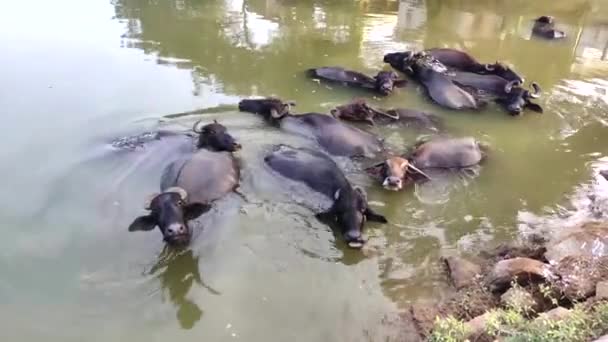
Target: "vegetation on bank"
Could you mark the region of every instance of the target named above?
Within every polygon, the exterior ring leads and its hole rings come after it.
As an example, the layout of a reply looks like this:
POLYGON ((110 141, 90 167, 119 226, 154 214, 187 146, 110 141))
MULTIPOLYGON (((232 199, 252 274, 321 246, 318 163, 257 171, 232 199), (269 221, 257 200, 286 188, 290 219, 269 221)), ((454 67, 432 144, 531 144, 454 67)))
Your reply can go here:
POLYGON ((493 309, 487 313, 488 317, 485 322, 482 332, 472 335, 471 329, 466 323, 451 316, 437 319, 429 339, 433 342, 489 341, 522 342, 584 342, 593 340, 608 332, 608 302, 601 301, 593 304, 585 303, 576 304, 565 317, 554 319, 539 316, 535 319, 530 318, 535 314, 525 307, 510 307, 493 309))

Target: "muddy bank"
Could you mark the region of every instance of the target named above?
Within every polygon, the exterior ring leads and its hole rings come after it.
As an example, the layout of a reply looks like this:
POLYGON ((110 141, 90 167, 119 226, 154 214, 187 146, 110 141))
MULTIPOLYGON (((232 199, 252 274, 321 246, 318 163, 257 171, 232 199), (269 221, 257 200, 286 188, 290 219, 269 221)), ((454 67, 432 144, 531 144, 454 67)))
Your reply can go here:
POLYGON ((542 320, 562 320, 569 316, 577 304, 584 303, 589 310, 593 310, 598 303, 605 302, 608 298, 608 220, 604 221, 589 222, 568 228, 548 239, 535 235, 514 243, 501 245, 473 256, 449 256, 441 258, 445 267, 446 277, 452 286, 452 292, 446 299, 439 302, 415 304, 409 307, 403 318, 409 325, 414 327, 420 341, 429 339, 437 323, 437 318, 453 318, 464 323, 468 336, 476 341, 495 340, 495 336, 486 336, 486 329, 492 313, 498 309, 514 310, 531 322, 542 320))

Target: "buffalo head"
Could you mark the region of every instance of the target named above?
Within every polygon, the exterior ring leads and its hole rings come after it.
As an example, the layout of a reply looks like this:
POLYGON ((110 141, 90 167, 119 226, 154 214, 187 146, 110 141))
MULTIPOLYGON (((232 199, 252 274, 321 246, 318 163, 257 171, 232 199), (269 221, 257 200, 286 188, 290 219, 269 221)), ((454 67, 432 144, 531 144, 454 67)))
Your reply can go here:
POLYGON ((360 248, 364 245, 365 241, 362 234, 366 220, 383 223, 387 223, 387 219, 383 216, 373 211, 368 205, 367 198, 364 192, 358 188, 354 189, 350 188, 338 189, 334 195, 334 205, 330 211, 331 216, 335 221, 340 230, 345 241, 350 248, 360 248))
POLYGON ((383 59, 384 63, 388 63, 392 67, 399 71, 410 74, 412 73, 411 65, 414 53, 407 51, 405 52, 399 52, 389 53, 385 55, 383 59))
POLYGON ((368 105, 364 99, 358 99, 346 105, 339 106, 331 110, 330 113, 336 118, 350 121, 361 122, 366 122, 374 126, 374 116, 379 115, 386 116, 394 120, 398 120, 399 119, 398 115, 392 115, 375 109, 368 105))
POLYGON ((191 240, 191 231, 187 222, 200 216, 210 208, 209 204, 195 203, 187 203, 187 193, 183 188, 175 187, 166 189, 163 193, 157 194, 153 194, 145 205, 145 209, 151 212, 147 215, 141 216, 135 219, 129 227, 129 231, 149 231, 158 226, 163 235, 164 241, 171 245, 185 245, 191 240))
POLYGON ((402 189, 404 185, 408 183, 412 178, 408 176, 408 172, 414 171, 428 179, 431 178, 404 158, 395 156, 389 158, 384 161, 366 168, 367 173, 380 181, 385 189, 393 191, 398 191, 402 189))
POLYGON ((198 148, 204 148, 215 151, 224 151, 233 152, 239 150, 241 147, 227 131, 227 128, 216 121, 210 124, 205 125, 201 128, 199 128, 201 121, 200 119, 193 126, 193 131, 199 134, 199 139, 197 145, 198 148))
POLYGON ((516 81, 511 81, 505 85, 505 93, 503 98, 498 101, 503 104, 511 115, 519 115, 526 108, 539 113, 543 113, 543 108, 538 104, 531 102, 531 99, 536 99, 540 97, 541 88, 535 83, 531 84, 532 91, 522 88, 520 83, 516 81))
POLYGON ((240 111, 249 112, 262 115, 266 120, 279 120, 290 113, 291 107, 297 105, 292 100, 286 103, 279 99, 275 98, 264 98, 262 99, 249 99, 241 100, 238 105, 240 111))
POLYGON ((375 86, 378 91, 383 95, 390 95, 395 87, 404 87, 408 81, 399 79, 399 76, 395 72, 391 71, 380 71, 374 78, 376 82, 375 86))

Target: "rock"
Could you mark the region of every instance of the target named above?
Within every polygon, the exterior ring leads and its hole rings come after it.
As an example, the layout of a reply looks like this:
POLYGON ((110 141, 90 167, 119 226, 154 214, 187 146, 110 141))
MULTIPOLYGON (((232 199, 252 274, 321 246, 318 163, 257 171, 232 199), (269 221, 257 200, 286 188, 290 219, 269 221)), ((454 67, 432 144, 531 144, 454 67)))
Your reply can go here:
POLYGON ((486 281, 490 289, 495 292, 498 291, 502 291, 508 288, 513 280, 521 284, 525 284, 531 281, 542 280, 548 280, 553 278, 553 274, 550 270, 548 265, 540 261, 528 258, 520 257, 516 258, 499 261, 488 276, 486 281))
POLYGON ((596 284, 596 293, 595 295, 597 299, 608 299, 608 281, 601 281, 596 284))
POLYGON ((599 282, 603 280, 608 280, 608 257, 594 258, 586 256, 569 256, 562 259, 554 268, 555 272, 559 279, 554 284, 563 294, 567 298, 571 300, 578 300, 585 299, 593 295, 596 291, 596 287, 599 282))
POLYGON ((556 308, 541 314, 533 321, 537 322, 550 320, 553 321, 558 321, 562 320, 566 318, 570 315, 571 311, 562 307, 556 307, 556 308))
POLYGON ((481 273, 481 267, 478 265, 462 258, 454 256, 443 258, 449 276, 453 285, 459 290, 463 288, 467 287, 475 283, 477 275, 481 273))
POLYGON ((467 334, 468 337, 481 335, 484 332, 486 324, 490 318, 492 314, 490 311, 476 317, 469 321, 464 323, 467 334))
POLYGON ((551 242, 547 246, 547 250, 544 257, 551 263, 556 263, 567 257, 577 256, 593 258, 608 256, 608 223, 587 223, 570 230, 559 238, 551 242))
POLYGON ((593 341, 594 342, 608 342, 608 334, 606 335, 605 335, 593 341))
POLYGON ((415 326, 419 334, 425 338, 429 336, 434 324, 437 317, 440 316, 438 311, 437 306, 429 304, 430 305, 420 304, 414 304, 410 306, 409 312, 411 319, 415 326))
POLYGON ((501 297, 501 303, 506 307, 523 309, 526 308, 525 312, 531 310, 536 310, 539 305, 531 294, 522 288, 518 287, 513 287, 506 291, 501 297))

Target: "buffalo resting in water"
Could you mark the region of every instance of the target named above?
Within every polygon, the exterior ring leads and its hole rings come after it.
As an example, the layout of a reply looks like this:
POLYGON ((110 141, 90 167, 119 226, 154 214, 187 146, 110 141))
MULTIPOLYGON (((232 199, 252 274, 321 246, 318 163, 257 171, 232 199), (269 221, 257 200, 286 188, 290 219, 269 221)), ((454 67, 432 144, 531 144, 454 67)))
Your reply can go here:
POLYGON ((415 145, 413 151, 405 156, 393 156, 381 162, 371 166, 366 169, 368 173, 380 181, 385 189, 396 191, 401 190, 405 185, 418 180, 430 180, 431 178, 422 171, 428 169, 465 169, 479 164, 486 156, 486 148, 482 144, 471 137, 464 138, 438 138, 415 145))
POLYGON ((442 120, 437 116, 419 111, 408 109, 399 108, 386 110, 382 110, 376 109, 368 105, 365 100, 359 99, 347 104, 336 107, 329 112, 335 117, 346 121, 359 122, 364 122, 373 125, 377 123, 383 125, 396 124, 404 126, 428 130, 438 132, 442 127, 442 120))
POLYGON ((566 37, 566 34, 562 31, 555 29, 555 22, 553 17, 549 16, 541 16, 535 20, 534 25, 532 31, 533 35, 543 38, 548 39, 561 39, 566 37))
POLYGON ((316 192, 323 194, 333 201, 333 205, 327 212, 317 215, 318 218, 337 226, 349 247, 354 248, 361 248, 365 242, 362 233, 366 220, 387 223, 386 218, 369 208, 366 197, 363 191, 357 188, 353 188, 336 163, 324 153, 304 148, 296 148, 285 145, 279 145, 268 155, 264 159, 265 163, 273 170, 286 178, 303 183, 316 192))
POLYGON ((520 83, 524 83, 524 79, 516 73, 509 67, 499 62, 491 64, 482 64, 469 54, 459 50, 447 48, 434 48, 424 51, 426 52, 450 69, 482 75, 494 75, 502 78, 508 81, 519 81, 520 83))
POLYGON ((372 90, 384 96, 390 95, 396 87, 404 87, 408 81, 399 79, 398 75, 391 71, 380 71, 375 77, 370 77, 364 74, 354 71, 344 69, 340 67, 321 67, 307 70, 307 75, 312 78, 330 82, 343 84, 347 86, 372 90))
POLYGON ((240 170, 232 153, 241 147, 228 132, 224 126, 216 122, 204 126, 201 130, 197 130, 198 122, 194 127, 195 132, 200 133, 198 144, 199 150, 189 157, 182 158, 173 162, 166 167, 161 178, 160 192, 151 195, 144 208, 151 213, 135 219, 129 227, 129 231, 149 231, 158 226, 166 242, 172 245, 181 245, 189 243, 192 233, 187 221, 195 219, 210 209, 211 203, 237 188, 239 181, 240 170))
POLYGON ((261 115, 269 122, 288 132, 296 134, 316 140, 323 148, 333 155, 354 157, 359 156, 367 157, 374 156, 384 150, 381 139, 372 134, 348 125, 329 115, 314 113, 309 113, 294 115, 289 112, 291 106, 276 98, 266 98, 264 99, 246 99, 239 102, 239 110, 254 113, 261 115))
POLYGON ((448 76, 448 68, 429 54, 422 52, 415 53, 409 52, 387 53, 383 60, 397 70, 405 73, 416 79, 425 87, 430 98, 436 103, 448 109, 465 110, 478 109, 485 105, 485 102, 476 97, 471 93, 460 87, 448 76))
POLYGON ((425 52, 414 53, 410 52, 385 54, 384 60, 396 69, 409 74, 418 79, 426 88, 430 96, 436 103, 451 109, 478 109, 480 104, 484 104, 488 101, 494 101, 503 106, 511 115, 518 115, 526 108, 539 112, 543 111, 541 106, 530 101, 540 96, 540 88, 536 83, 532 83, 532 92, 521 87, 522 83, 518 79, 509 80, 497 75, 484 75, 476 73, 450 69, 431 55, 425 52))

